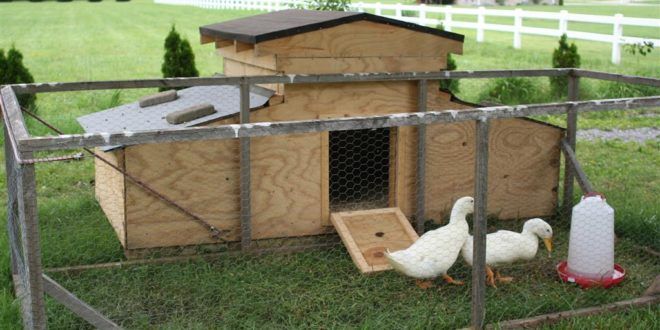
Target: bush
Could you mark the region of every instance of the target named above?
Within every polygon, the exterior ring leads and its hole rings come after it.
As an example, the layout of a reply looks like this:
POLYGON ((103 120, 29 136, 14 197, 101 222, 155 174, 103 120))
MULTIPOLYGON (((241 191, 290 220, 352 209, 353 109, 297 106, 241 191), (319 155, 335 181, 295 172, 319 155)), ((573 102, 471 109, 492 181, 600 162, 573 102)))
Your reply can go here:
MULTIPOLYGON (((559 41, 559 47, 553 51, 552 62, 553 68, 576 68, 580 67, 580 55, 578 54, 577 47, 574 43, 568 44, 566 34, 563 34, 559 41)), ((567 77, 550 77, 551 90, 555 96, 561 96, 566 95, 568 82, 567 77)))
MULTIPOLYGON (((23 64, 23 56, 13 45, 5 57, 4 50, 0 49, 0 84, 34 83, 34 79, 30 72, 23 64)), ((17 96, 20 105, 25 108, 34 110, 36 97, 34 94, 23 94, 17 96)))
MULTIPOLYGON (((441 90, 447 90, 455 94, 459 92, 459 79, 444 79, 439 81, 439 85, 441 90)), ((456 63, 452 56, 448 53, 447 55, 446 70, 451 71, 455 70, 457 67, 456 63)), ((444 31, 444 27, 443 24, 438 24, 437 28, 444 31)))
POLYGON ((164 78, 173 77, 197 77, 199 73, 195 65, 195 57, 190 44, 187 39, 182 39, 176 30, 174 26, 172 26, 171 30, 165 40, 164 46, 165 50, 164 59, 161 69, 164 78))
POLYGON ((489 82, 486 86, 486 90, 480 94, 480 102, 489 102, 510 105, 535 103, 540 102, 542 98, 542 94, 540 86, 534 80, 527 78, 521 78, 516 77, 512 78, 495 79, 489 82))
POLYGON ((300 5, 295 5, 294 7, 302 9, 316 10, 325 11, 348 11, 352 0, 307 0, 304 4, 300 5))
POLYGON ((55 0, 58 2, 71 2, 74 0, 55 0))
POLYGON ((641 85, 620 83, 614 82, 604 82, 598 87, 597 98, 607 99, 610 98, 620 98, 639 97, 652 96, 660 94, 660 88, 648 86, 641 85))

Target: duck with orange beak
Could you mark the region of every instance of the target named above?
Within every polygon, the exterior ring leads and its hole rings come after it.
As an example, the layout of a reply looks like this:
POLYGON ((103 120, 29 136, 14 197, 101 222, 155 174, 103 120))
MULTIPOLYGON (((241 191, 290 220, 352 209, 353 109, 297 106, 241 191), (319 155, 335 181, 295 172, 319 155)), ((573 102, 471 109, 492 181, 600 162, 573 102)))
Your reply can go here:
MULTIPOLYGON (((546 222, 539 218, 535 218, 526 221, 524 225, 521 233, 504 230, 497 231, 486 236, 486 266, 488 284, 496 288, 495 281, 502 282, 510 282, 514 279, 511 277, 502 277, 498 271, 493 272, 493 268, 513 263, 522 260, 530 260, 534 258, 537 252, 539 243, 538 238, 542 239, 549 254, 552 252, 552 242, 553 232, 551 226, 546 222)), ((468 265, 472 266, 473 256, 473 237, 470 235, 464 244, 461 250, 461 254, 468 265)))

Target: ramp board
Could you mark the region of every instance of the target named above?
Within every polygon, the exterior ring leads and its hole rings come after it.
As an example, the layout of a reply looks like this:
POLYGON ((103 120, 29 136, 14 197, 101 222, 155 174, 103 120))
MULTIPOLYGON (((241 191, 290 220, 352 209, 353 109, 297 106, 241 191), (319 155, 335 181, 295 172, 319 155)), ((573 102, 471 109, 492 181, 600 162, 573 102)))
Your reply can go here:
POLYGON ((387 248, 392 252, 409 247, 418 237, 407 219, 398 207, 379 209, 354 211, 331 213, 331 221, 339 234, 353 261, 362 273, 368 273, 392 269, 384 255, 387 248))

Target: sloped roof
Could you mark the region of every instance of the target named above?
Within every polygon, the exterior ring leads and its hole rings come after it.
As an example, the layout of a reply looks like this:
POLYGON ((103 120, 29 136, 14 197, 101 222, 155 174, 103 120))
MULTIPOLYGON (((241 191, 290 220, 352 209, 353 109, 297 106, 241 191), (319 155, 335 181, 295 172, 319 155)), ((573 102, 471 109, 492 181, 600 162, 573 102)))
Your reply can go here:
MULTIPOLYGON (((138 131, 197 126, 216 120, 235 115, 240 112, 240 91, 238 86, 230 85, 226 86, 203 86, 186 88, 178 91, 178 98, 172 101, 142 108, 137 101, 76 118, 79 123, 87 133, 117 133, 127 131, 133 132, 138 131), (165 118, 166 114, 204 103, 212 104, 216 112, 210 115, 195 119, 191 121, 179 124, 169 124, 165 118)), ((250 92, 250 108, 257 108, 263 106, 268 102, 274 91, 256 86, 253 86, 250 92)), ((107 151, 121 146, 105 147, 101 150, 107 151)))
POLYGON ((319 11, 309 10, 290 9, 242 18, 200 27, 200 35, 239 41, 245 43, 252 44, 331 27, 362 20, 391 25, 458 41, 463 42, 463 35, 415 24, 362 12, 319 11))

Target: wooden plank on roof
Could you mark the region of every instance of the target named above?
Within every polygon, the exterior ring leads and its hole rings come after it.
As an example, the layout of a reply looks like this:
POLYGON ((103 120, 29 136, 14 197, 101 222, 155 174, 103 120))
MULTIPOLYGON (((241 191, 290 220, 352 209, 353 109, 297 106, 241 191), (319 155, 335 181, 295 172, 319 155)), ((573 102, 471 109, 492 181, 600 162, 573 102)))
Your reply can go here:
POLYGON ((205 35, 230 39, 253 44, 307 32, 320 30, 357 21, 368 21, 386 25, 390 25, 420 33, 462 42, 465 39, 463 35, 389 18, 368 13, 333 11, 322 11, 289 9, 227 21, 200 27, 200 34, 205 35))
POLYGON ((234 48, 236 53, 245 52, 243 51, 253 50, 255 46, 254 45, 254 44, 245 43, 238 41, 235 40, 234 43, 234 48))
POLYGON ((244 52, 236 53, 233 47, 226 47, 217 49, 217 53, 224 58, 248 64, 255 66, 264 68, 275 71, 276 69, 276 60, 274 55, 256 56, 255 52, 244 52))
POLYGON ((214 37, 202 34, 200 36, 200 42, 201 44, 205 44, 209 43, 214 42, 216 38, 214 37))
POLYGON ((234 45, 234 41, 233 40, 223 39, 219 39, 215 40, 215 47, 218 48, 222 48, 232 46, 234 45))

